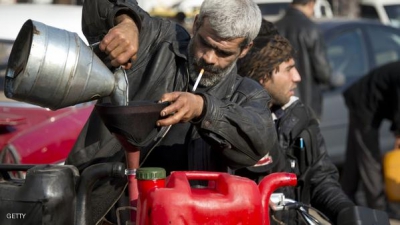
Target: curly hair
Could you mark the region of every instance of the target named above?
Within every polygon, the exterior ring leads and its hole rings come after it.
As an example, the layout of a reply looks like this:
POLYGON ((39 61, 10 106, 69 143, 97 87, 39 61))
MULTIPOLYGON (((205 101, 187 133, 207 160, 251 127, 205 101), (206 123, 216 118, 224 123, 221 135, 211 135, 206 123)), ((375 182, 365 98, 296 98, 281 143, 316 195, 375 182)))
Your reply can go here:
POLYGON ((274 71, 279 71, 279 66, 282 62, 286 62, 293 58, 294 58, 295 53, 290 43, 287 39, 280 35, 273 35, 269 36, 258 36, 254 41, 253 46, 247 54, 246 56, 238 60, 237 64, 238 68, 238 74, 252 78, 258 82, 263 78, 266 79, 270 79, 274 71))

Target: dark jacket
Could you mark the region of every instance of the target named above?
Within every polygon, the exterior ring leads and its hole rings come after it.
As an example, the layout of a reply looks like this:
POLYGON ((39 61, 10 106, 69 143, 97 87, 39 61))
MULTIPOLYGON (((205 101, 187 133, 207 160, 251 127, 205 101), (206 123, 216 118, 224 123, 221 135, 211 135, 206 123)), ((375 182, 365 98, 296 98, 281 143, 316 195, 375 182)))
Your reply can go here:
MULTIPOLYGON (((266 91, 256 82, 247 78, 243 78, 236 74, 236 67, 227 77, 215 86, 204 90, 198 89, 205 101, 205 109, 202 118, 194 122, 173 125, 171 129, 163 140, 151 153, 142 166, 152 166, 163 167, 169 172, 175 170, 200 170, 227 171, 228 167, 237 168, 253 165, 264 155, 270 152, 278 144, 270 111, 268 105, 270 98, 266 91)), ((151 17, 137 6, 136 1, 129 2, 119 1, 110 2, 106 0, 85 0, 83 8, 83 30, 85 35, 90 43, 100 41, 107 32, 113 25, 113 18, 115 14, 122 11, 128 13, 139 23, 140 31, 140 46, 138 57, 131 69, 127 71, 129 82, 130 100, 159 100, 162 94, 173 91, 184 91, 191 90, 192 85, 189 81, 187 69, 187 46, 189 39, 189 34, 181 27, 170 21, 151 17)), ((124 152, 117 140, 109 133, 95 110, 86 124, 66 162, 75 165, 81 170, 94 163, 124 160, 124 152)), ((94 223, 103 216, 120 196, 127 183, 124 179, 112 178, 98 183, 92 195, 92 218, 94 223)), ((142 148, 141 156, 145 155, 147 148, 142 148)))
MULTIPOLYGON (((296 160, 295 167, 291 168, 290 166, 286 168, 286 172, 292 172, 297 174, 298 180, 298 187, 284 187, 275 192, 283 192, 287 198, 290 198, 305 204, 308 204, 324 213, 332 222, 336 222, 339 212, 343 209, 354 205, 342 191, 338 181, 339 175, 337 169, 328 156, 326 148, 322 134, 320 133, 318 121, 310 108, 306 106, 299 100, 294 102, 283 111, 279 109, 281 116, 276 122, 279 142, 282 151, 284 151, 288 161, 296 160), (296 146, 296 142, 305 129, 309 130, 316 144, 316 149, 310 149, 311 143, 305 143, 306 149, 311 157, 310 161, 310 165, 305 165, 305 169, 301 169, 300 161, 296 146)), ((279 211, 274 214, 275 218, 282 221, 286 224, 294 224, 292 225, 304 224, 294 210, 289 211, 279 211)), ((263 177, 271 172, 275 172, 274 168, 265 172, 258 171, 258 174, 250 168, 239 170, 239 173, 250 178, 260 181, 263 177)), ((275 224, 274 220, 271 220, 271 224, 275 224)))
POLYGON ((297 52, 295 57, 296 67, 301 76, 302 80, 298 85, 299 95, 300 99, 314 110, 319 119, 321 118, 322 112, 322 89, 321 85, 328 85, 330 82, 330 76, 331 72, 329 63, 327 59, 324 40, 316 24, 300 11, 293 7, 289 7, 284 17, 277 21, 275 24, 280 34, 288 39, 293 47, 297 52))
POLYGON ((368 73, 368 74, 347 88, 343 94, 345 101, 350 113, 352 113, 360 119, 364 127, 366 128, 370 127, 379 128, 380 125, 383 119, 387 119, 392 122, 391 130, 396 134, 400 136, 400 77, 399 73, 400 69, 400 61, 390 63, 377 68, 368 73))

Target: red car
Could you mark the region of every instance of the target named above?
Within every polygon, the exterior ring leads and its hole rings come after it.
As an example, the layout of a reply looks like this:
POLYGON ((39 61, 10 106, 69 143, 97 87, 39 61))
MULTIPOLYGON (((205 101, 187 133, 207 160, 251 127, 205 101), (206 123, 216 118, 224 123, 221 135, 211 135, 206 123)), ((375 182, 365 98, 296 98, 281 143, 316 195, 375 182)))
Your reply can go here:
POLYGON ((87 103, 61 109, 55 111, 23 103, 15 102, 0 102, 0 163, 27 164, 42 164, 63 163, 75 143, 76 139, 95 105, 91 103, 87 103))
POLYGON ((56 27, 78 33, 82 40, 86 40, 81 31, 81 16, 82 6, 70 5, 34 4, 7 4, 0 7, 0 55, 0 163, 27 164, 44 164, 63 163, 72 148, 94 105, 93 103, 87 103, 61 109, 54 111, 29 104, 14 101, 5 98, 3 91, 5 71, 7 64, 9 55, 14 41, 24 22, 29 19, 35 20, 56 27))

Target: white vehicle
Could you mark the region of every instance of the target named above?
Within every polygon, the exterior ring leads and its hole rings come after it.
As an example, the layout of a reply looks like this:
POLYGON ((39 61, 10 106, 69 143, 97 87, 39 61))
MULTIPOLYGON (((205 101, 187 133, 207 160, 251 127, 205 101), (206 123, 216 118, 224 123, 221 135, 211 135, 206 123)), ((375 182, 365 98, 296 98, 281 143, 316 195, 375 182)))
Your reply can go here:
POLYGON ((0 40, 13 41, 17 35, 24 22, 30 19, 43 23, 47 25, 77 33, 85 42, 86 40, 82 32, 81 28, 82 6, 74 5, 48 4, 5 4, 0 6, 0 25, 1 29, 0 36, 0 40))
MULTIPOLYGON (((269 21, 274 22, 280 18, 284 15, 285 11, 289 6, 291 4, 292 0, 254 0, 255 3, 257 3, 265 19, 269 21)), ((333 13, 330 5, 328 1, 326 0, 316 0, 316 2, 314 10, 314 16, 317 18, 329 18, 333 17, 333 13)))
POLYGON ((394 26, 400 28, 400 1, 398 0, 361 0, 360 5, 360 17, 378 20, 385 24, 394 26))

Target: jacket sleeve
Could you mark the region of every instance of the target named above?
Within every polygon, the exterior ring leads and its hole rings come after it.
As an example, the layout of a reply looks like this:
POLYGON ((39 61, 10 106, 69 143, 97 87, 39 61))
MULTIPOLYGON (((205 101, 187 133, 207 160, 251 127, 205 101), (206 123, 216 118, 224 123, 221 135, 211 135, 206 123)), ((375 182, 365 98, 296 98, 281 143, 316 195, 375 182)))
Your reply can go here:
MULTIPOLYGON (((135 20, 139 30, 139 48, 137 54, 137 59, 132 62, 132 67, 126 71, 129 82, 129 100, 158 100, 160 96, 168 90, 181 90, 183 85, 185 85, 186 73, 185 67, 187 46, 190 40, 190 35, 185 29, 171 20, 154 17, 152 17, 138 6, 136 1, 120 0, 111 1, 105 0, 85 0, 83 7, 82 24, 83 22, 83 31, 90 44, 101 41, 103 38, 114 25, 114 17, 122 13, 129 15, 135 20)), ((109 59, 106 54, 99 54, 100 59, 108 65, 109 59)))
POLYGON ((314 79, 320 84, 324 84, 328 85, 330 83, 331 69, 329 63, 327 59, 325 43, 321 33, 320 32, 317 27, 313 27, 310 31, 307 36, 308 36, 304 42, 307 43, 307 46, 309 53, 311 69, 313 70, 314 79))
POLYGON ((313 174, 311 177, 311 205, 321 211, 335 224, 340 211, 348 207, 354 206, 354 204, 346 195, 342 190, 340 185, 338 181, 339 177, 339 174, 337 169, 328 156, 322 134, 318 131, 318 154, 315 161, 312 165, 311 170, 313 174))
MULTIPOLYGON (((85 0, 83 4, 82 15, 82 30, 89 42, 92 43, 100 41, 108 31, 110 29, 114 26, 114 19, 119 10, 123 10, 139 11, 139 7, 136 1, 132 1, 130 7, 126 6, 124 7, 118 5, 118 2, 114 2, 105 0, 85 0)), ((135 21, 138 25, 138 27, 141 27, 141 21, 136 17, 135 21)), ((137 15, 137 13, 133 14, 137 15)))
POLYGON ((83 5, 82 14, 82 30, 89 43, 93 43, 101 41, 111 28, 115 26, 114 21, 116 15, 124 13, 130 15, 131 17, 136 23, 140 31, 139 43, 140 47, 138 56, 142 55, 140 51, 147 55, 151 54, 151 50, 156 48, 154 47, 163 41, 175 41, 184 35, 177 35, 178 32, 175 25, 171 20, 165 20, 160 18, 152 17, 145 11, 139 7, 137 2, 134 0, 118 0, 114 1, 102 0, 85 0, 83 5))
POLYGON ((234 169, 255 165, 260 159, 272 151, 272 149, 277 149, 277 137, 271 113, 268 107, 270 99, 268 94, 259 84, 247 81, 246 85, 240 85, 247 90, 238 90, 230 100, 220 100, 206 93, 204 96, 206 103, 206 111, 204 116, 197 126, 200 134, 215 149, 221 151, 229 166, 234 169))
POLYGON ((393 106, 393 119, 391 127, 392 132, 397 136, 400 136, 400 88, 398 88, 400 85, 400 79, 397 73, 395 74, 392 86, 393 85, 394 92, 393 96, 394 100, 392 104, 393 106))

